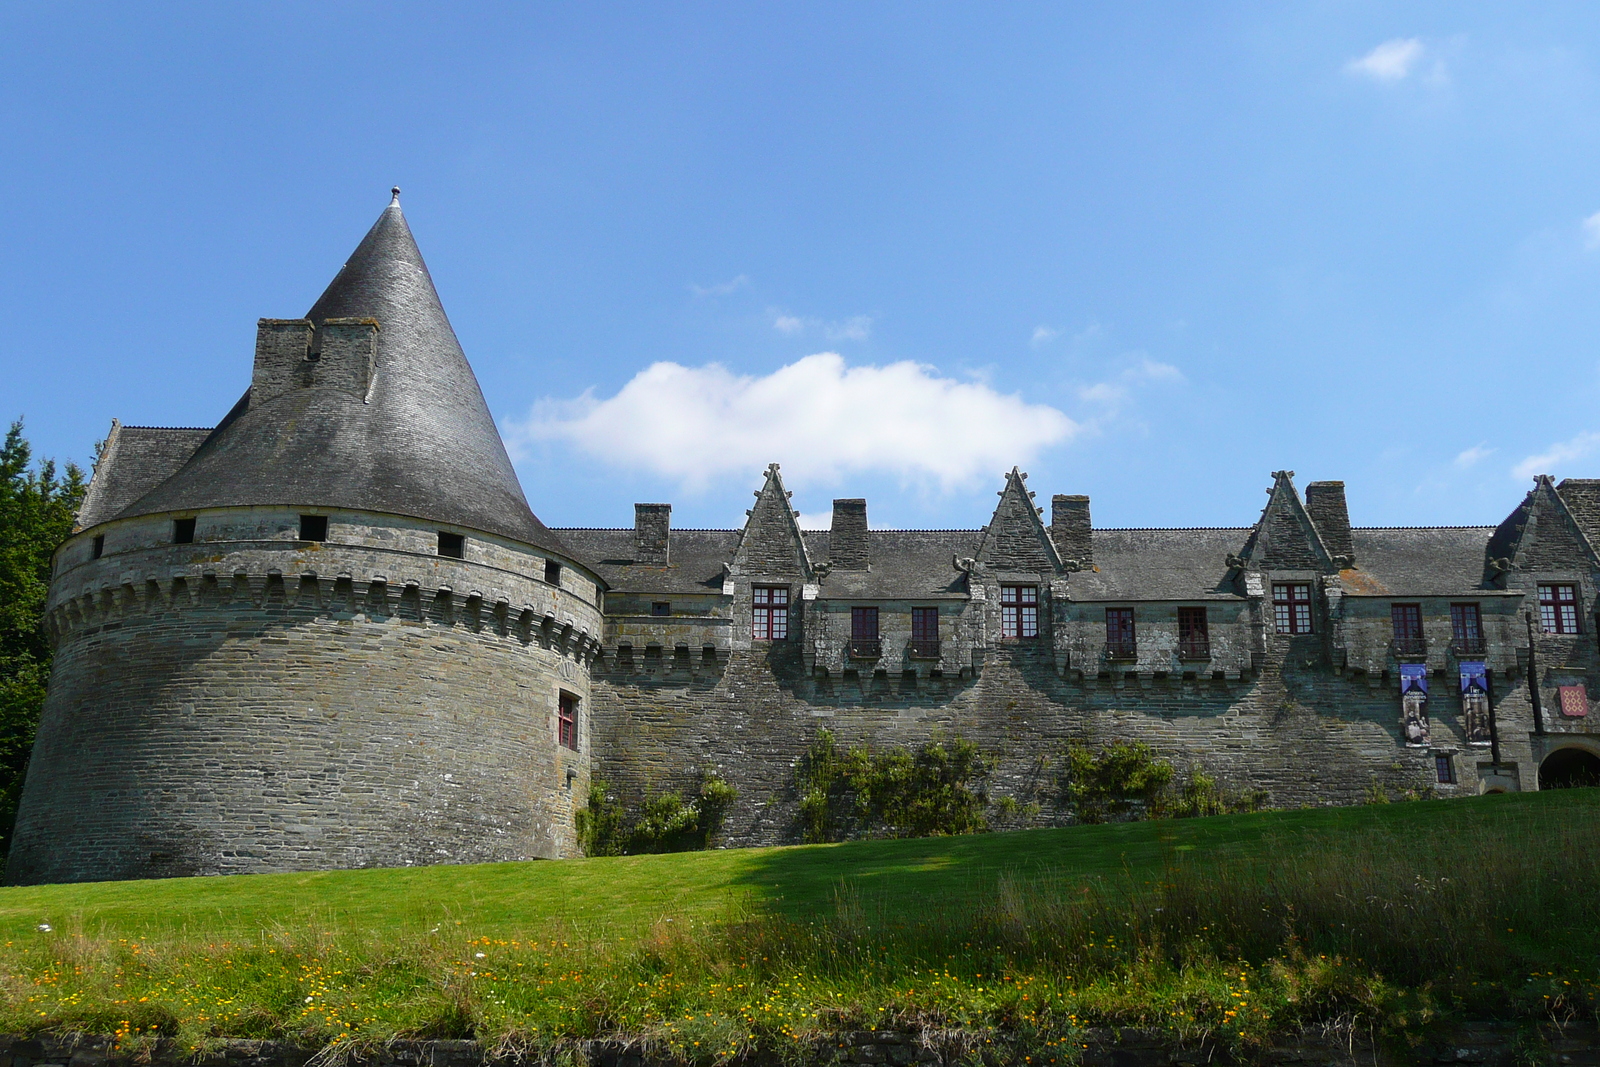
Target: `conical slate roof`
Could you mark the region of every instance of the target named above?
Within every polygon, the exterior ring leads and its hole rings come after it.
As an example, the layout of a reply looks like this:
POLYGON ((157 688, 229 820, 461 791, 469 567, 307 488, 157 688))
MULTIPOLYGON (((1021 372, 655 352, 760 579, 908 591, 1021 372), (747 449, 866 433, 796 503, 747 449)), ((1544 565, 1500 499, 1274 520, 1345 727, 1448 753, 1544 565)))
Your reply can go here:
POLYGON ((374 319, 379 325, 375 368, 368 396, 325 387, 291 389, 260 404, 247 393, 180 470, 122 512, 123 517, 177 510, 256 505, 347 508, 404 515, 498 534, 570 556, 557 538, 531 512, 477 382, 442 307, 428 271, 402 213, 396 192, 392 201, 306 317, 319 326, 327 319, 374 319))

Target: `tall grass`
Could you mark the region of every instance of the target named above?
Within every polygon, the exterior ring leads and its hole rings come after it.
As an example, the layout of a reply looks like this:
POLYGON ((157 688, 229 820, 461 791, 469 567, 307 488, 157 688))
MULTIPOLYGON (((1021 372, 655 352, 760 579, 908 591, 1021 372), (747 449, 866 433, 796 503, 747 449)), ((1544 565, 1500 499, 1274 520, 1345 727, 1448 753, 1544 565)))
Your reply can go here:
POLYGON ((618 938, 604 929, 546 926, 520 937, 480 936, 465 919, 403 938, 364 932, 275 931, 243 943, 211 943, 189 934, 142 942, 58 929, 4 945, 0 1029, 114 1031, 125 1045, 167 1037, 198 1048, 221 1037, 281 1037, 340 1049, 402 1037, 475 1037, 503 1048, 554 1055, 582 1039, 619 1036, 646 1041, 687 1061, 726 1061, 754 1049, 793 1050, 836 1030, 910 1026, 949 1041, 999 1041, 1025 1046, 1039 1063, 1067 1055, 1089 1025, 1157 1025, 1184 1039, 1248 1044, 1306 1025, 1342 1031, 1412 1032, 1455 1015, 1489 1015, 1529 1022, 1594 1014, 1600 987, 1600 864, 1591 823, 1464 809, 1448 835, 1413 836, 1382 820, 1358 833, 1285 836, 1248 855, 1208 859, 1175 843, 1161 868, 1085 880, 1066 871, 1018 869, 991 880, 979 902, 904 901, 889 888, 868 895, 843 879, 831 904, 807 919, 754 907, 709 921, 666 917, 641 937, 618 938))

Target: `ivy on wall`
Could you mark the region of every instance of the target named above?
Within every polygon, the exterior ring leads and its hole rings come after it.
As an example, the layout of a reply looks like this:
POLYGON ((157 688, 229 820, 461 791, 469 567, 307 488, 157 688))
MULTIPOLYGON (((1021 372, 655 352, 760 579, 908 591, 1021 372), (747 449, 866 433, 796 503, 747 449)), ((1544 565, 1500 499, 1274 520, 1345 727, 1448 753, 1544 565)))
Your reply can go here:
POLYGON ((876 754, 861 746, 841 750, 830 731, 823 730, 798 763, 796 777, 803 841, 815 843, 866 837, 919 837, 973 833, 987 829, 985 810, 988 804, 986 782, 997 761, 980 753, 974 744, 958 736, 947 745, 939 740, 928 741, 913 750, 897 747, 876 754))
POLYGON ((636 812, 629 812, 621 800, 610 794, 604 781, 597 779, 591 781, 587 807, 575 813, 575 824, 582 849, 587 856, 631 855, 702 850, 709 847, 737 796, 736 789, 714 774, 705 775, 695 796, 686 799, 679 791, 665 791, 647 799, 636 812))

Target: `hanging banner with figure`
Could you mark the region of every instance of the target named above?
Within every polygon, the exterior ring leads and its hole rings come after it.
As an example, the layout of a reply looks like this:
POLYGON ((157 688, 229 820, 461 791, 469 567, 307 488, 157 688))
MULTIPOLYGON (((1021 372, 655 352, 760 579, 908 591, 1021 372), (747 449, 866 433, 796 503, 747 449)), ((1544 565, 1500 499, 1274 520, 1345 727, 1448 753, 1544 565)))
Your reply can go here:
POLYGON ((1430 744, 1430 735, 1427 711, 1428 690, 1427 669, 1426 664, 1401 664, 1399 668, 1402 706, 1402 730, 1405 744, 1423 746, 1430 744))
POLYGON ((1491 744, 1488 682, 1484 662, 1459 662, 1462 708, 1462 728, 1466 739, 1470 744, 1485 745, 1491 744))

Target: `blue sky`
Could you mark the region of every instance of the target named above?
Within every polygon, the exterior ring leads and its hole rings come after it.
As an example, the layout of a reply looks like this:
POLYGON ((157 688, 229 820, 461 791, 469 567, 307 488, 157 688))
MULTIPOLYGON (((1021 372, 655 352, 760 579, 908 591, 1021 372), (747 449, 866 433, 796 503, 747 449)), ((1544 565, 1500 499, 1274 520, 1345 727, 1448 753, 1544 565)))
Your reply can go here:
POLYGON ((873 526, 980 526, 1007 467, 1021 463, 1037 493, 1090 493, 1099 526, 1242 525, 1255 521, 1275 469, 1344 480, 1357 525, 1492 524, 1514 507, 1533 473, 1600 477, 1600 8, 1577 4, 902 4, 416 5, 412 4, 106 5, 0 4, 0 416, 22 416, 40 454, 84 460, 109 423, 211 425, 247 385, 256 318, 302 315, 400 184, 405 209, 537 513, 552 525, 629 526, 634 500, 673 501, 676 526, 736 526, 767 461, 781 461, 798 509, 824 518, 834 496, 867 496, 873 526))

